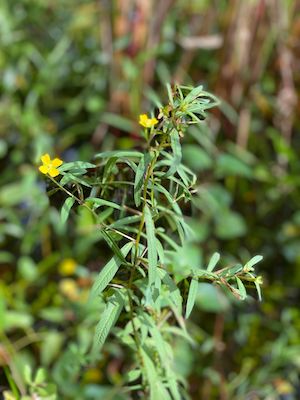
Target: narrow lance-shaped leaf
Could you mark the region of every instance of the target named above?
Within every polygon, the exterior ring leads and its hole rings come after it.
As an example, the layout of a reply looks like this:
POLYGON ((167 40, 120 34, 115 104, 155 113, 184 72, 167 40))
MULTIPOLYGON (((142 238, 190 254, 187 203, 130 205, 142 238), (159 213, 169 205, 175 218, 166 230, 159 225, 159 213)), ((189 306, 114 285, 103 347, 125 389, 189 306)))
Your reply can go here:
POLYGON ((92 202, 95 208, 105 206, 113 208, 120 210, 122 210, 122 206, 118 205, 120 204, 113 203, 113 202, 98 198, 94 198, 90 197, 85 200, 91 202, 92 202))
POLYGON ((244 268, 247 269, 251 269, 252 267, 263 259, 263 256, 259 255, 257 255, 252 258, 246 263, 244 268))
POLYGON ((160 268, 158 268, 158 273, 161 279, 165 284, 168 288, 170 293, 168 296, 171 300, 179 316, 180 315, 182 314, 182 297, 180 291, 173 280, 167 272, 160 268))
POLYGON ((262 297, 261 290, 259 283, 256 281, 254 281, 255 286, 258 294, 259 300, 260 301, 262 301, 262 297))
POLYGON ((156 368, 153 362, 147 353, 142 347, 140 351, 143 361, 143 365, 145 370, 145 374, 147 378, 149 384, 150 392, 150 400, 159 400, 157 399, 171 400, 171 398, 168 392, 160 381, 157 373, 156 368))
POLYGON ((169 101, 172 106, 174 105, 172 90, 171 86, 168 82, 166 85, 166 86, 168 94, 169 101))
POLYGON ((201 85, 192 89, 185 98, 183 102, 185 104, 186 104, 192 101, 198 97, 199 95, 203 93, 203 86, 201 85))
POLYGON ((208 265, 207 270, 207 271, 212 272, 216 265, 220 259, 220 254, 216 252, 215 252, 211 258, 208 265))
POLYGON ((75 202, 75 199, 72 197, 68 197, 65 201, 62 207, 61 212, 61 220, 63 224, 65 223, 68 218, 70 211, 75 202))
POLYGON ((186 309, 185 318, 188 318, 189 317, 191 313, 195 303, 199 285, 197 280, 193 278, 192 279, 190 284, 189 291, 187 301, 186 309))
POLYGON ((111 248, 116 255, 125 263, 126 263, 125 257, 123 255, 115 241, 108 232, 107 233, 104 229, 100 231, 103 238, 106 242, 111 248))
POLYGON ((108 158, 112 157, 121 158, 139 158, 143 156, 143 153, 136 151, 117 150, 115 151, 109 151, 95 154, 95 158, 108 158))
POLYGON ((79 183, 84 186, 91 188, 91 186, 87 180, 82 177, 81 178, 77 175, 70 173, 63 173, 64 175, 59 183, 63 186, 70 182, 74 183, 75 182, 79 183))
POLYGON ((59 169, 61 172, 73 170, 85 170, 89 168, 95 168, 96 166, 97 165, 88 162, 78 161, 74 161, 76 162, 71 162, 62 164, 59 168, 59 169))
POLYGON ((122 292, 116 292, 109 300, 107 304, 99 322, 96 327, 92 353, 95 357, 104 344, 108 335, 113 327, 116 323, 122 310, 124 306, 124 298, 122 292))
POLYGON ((134 186, 134 198, 135 204, 138 208, 139 207, 141 203, 141 194, 143 186, 145 172, 148 166, 150 161, 150 157, 149 153, 146 153, 140 160, 136 172, 134 186))
POLYGON ((157 263, 158 259, 157 252, 156 243, 155 228, 151 213, 151 212, 148 205, 146 203, 145 208, 145 218, 146 230, 148 250, 148 260, 149 272, 148 270, 149 278, 149 283, 150 285, 155 282, 156 276, 157 263))
POLYGON ((238 285, 238 289, 240 294, 241 300, 245 300, 247 296, 246 290, 244 285, 240 278, 236 277, 237 285, 238 285))
MULTIPOLYGON (((121 260, 116 254, 103 268, 96 279, 92 287, 91 292, 91 298, 98 296, 102 293, 113 278, 118 270, 118 269, 122 263, 122 258, 121 260)), ((124 258, 126 257, 134 243, 130 242, 123 246, 120 250, 124 258)))
POLYGON ((159 260, 162 265, 165 263, 165 255, 163 247, 160 241, 156 238, 157 249, 158 257, 159 260))
POLYGON ((166 372, 166 376, 167 380, 166 384, 168 385, 173 396, 174 400, 180 400, 181 398, 178 387, 175 374, 171 371, 171 363, 173 356, 171 351, 171 347, 167 345, 169 344, 164 340, 160 331, 151 317, 147 315, 146 318, 150 326, 150 333, 154 341, 154 345, 161 360, 162 365, 164 365, 166 372))
POLYGON ((164 178, 168 177, 174 174, 177 170, 182 158, 182 154, 180 141, 178 132, 174 129, 171 133, 170 135, 171 141, 171 146, 173 154, 173 156, 171 164, 169 170, 165 173, 164 178))
POLYGON ((135 215, 133 216, 125 217, 114 222, 109 225, 109 228, 115 228, 126 227, 131 224, 133 224, 139 221, 140 221, 141 217, 140 215, 135 215))

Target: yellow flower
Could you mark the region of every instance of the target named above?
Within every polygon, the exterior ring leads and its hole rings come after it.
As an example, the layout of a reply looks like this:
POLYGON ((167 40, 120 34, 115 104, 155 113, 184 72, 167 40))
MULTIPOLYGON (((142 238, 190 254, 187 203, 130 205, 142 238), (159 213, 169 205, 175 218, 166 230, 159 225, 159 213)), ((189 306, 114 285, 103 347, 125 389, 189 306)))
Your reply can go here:
POLYGON ((147 118, 149 117, 145 114, 141 114, 139 117, 139 124, 146 128, 150 128, 154 126, 158 123, 158 120, 155 118, 147 118))
POLYGON ((59 284, 59 289, 62 294, 69 299, 73 301, 75 301, 79 299, 79 294, 78 287, 76 283, 73 279, 68 278, 64 278, 66 279, 61 280, 59 284))
POLYGON ((263 283, 263 277, 259 275, 259 276, 256 277, 255 282, 259 284, 260 285, 264 284, 263 283))
POLYGON ((77 265, 76 261, 74 259, 70 258, 65 258, 60 264, 58 269, 60 274, 65 276, 72 275, 73 275, 76 269, 77 265))
POLYGON ((41 158, 43 165, 39 167, 40 172, 41 172, 44 174, 48 174, 52 177, 55 177, 59 175, 60 173, 58 169, 56 168, 63 164, 63 161, 58 158, 53 158, 55 159, 51 160, 49 154, 44 154, 41 158))

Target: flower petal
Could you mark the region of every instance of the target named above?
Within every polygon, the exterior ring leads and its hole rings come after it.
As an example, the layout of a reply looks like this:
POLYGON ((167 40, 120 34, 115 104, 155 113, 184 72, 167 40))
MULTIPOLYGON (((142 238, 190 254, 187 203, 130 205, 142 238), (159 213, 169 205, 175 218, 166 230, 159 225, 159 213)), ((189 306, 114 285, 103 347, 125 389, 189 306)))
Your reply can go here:
POLYGON ((47 174, 49 169, 47 166, 43 165, 39 167, 39 171, 43 173, 43 174, 47 174))
POLYGON ((49 154, 47 153, 41 156, 41 160, 43 163, 44 164, 49 164, 51 160, 49 154))
POLYGON ((57 158, 56 158, 52 160, 52 166, 54 167, 58 167, 63 164, 63 161, 61 159, 57 158))
POLYGON ((145 127, 147 127, 148 118, 146 114, 141 114, 139 117, 139 124, 145 127))
POLYGON ((52 167, 52 168, 49 169, 49 174, 51 177, 55 177, 59 175, 60 173, 58 169, 52 167))

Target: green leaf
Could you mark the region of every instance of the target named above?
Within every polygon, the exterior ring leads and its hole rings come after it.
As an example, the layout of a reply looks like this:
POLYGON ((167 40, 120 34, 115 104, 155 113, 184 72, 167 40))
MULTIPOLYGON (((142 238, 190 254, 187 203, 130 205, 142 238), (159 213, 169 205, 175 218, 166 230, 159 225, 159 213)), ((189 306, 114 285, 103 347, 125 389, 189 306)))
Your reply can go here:
POLYGON ((171 277, 166 271, 160 268, 158 268, 158 273, 161 279, 168 288, 170 293, 169 297, 176 308, 177 311, 180 316, 182 313, 182 297, 180 291, 171 277))
POLYGON ((187 300, 185 318, 187 319, 190 315, 194 306, 196 299, 197 294, 199 285, 198 281, 196 279, 192 278, 189 289, 188 297, 187 300))
POLYGON ((172 106, 174 105, 172 90, 172 88, 170 84, 168 83, 167 82, 166 86, 168 94, 169 101, 172 106))
POLYGON ((170 368, 167 374, 167 385, 168 385, 172 395, 172 398, 175 400, 181 400, 182 398, 181 393, 180 395, 178 382, 175 374, 170 368))
POLYGON ((238 265, 233 265, 235 266, 225 268, 219 275, 222 276, 229 277, 235 275, 239 272, 243 270, 243 266, 240 264, 236 264, 238 265))
POLYGON ((222 154, 217 158, 216 171, 217 177, 234 176, 242 176, 246 178, 250 178, 253 176, 253 172, 250 166, 245 163, 241 160, 230 154, 222 154))
POLYGON ((96 166, 97 165, 88 162, 76 161, 75 162, 71 162, 62 164, 58 169, 62 172, 66 171, 75 170, 85 170, 88 168, 95 168, 96 166))
POLYGON ((203 150, 199 145, 192 145, 188 144, 183 147, 183 159, 184 163, 195 171, 198 172, 211 168, 213 164, 213 158, 208 155, 207 151, 203 150))
POLYGON ((29 364, 25 364, 24 369, 24 378, 26 383, 30 385, 31 385, 33 381, 32 376, 32 369, 30 365, 29 364))
POLYGON ((91 357, 96 357, 104 344, 108 335, 118 319, 121 312, 124 306, 124 299, 123 294, 119 291, 109 298, 109 300, 107 304, 99 322, 96 327, 92 352, 93 356, 91 357))
POLYGON ((116 150, 118 151, 110 151, 99 153, 96 154, 94 158, 108 158, 112 157, 121 158, 139 158, 143 157, 143 153, 136 151, 116 150))
POLYGON ((156 238, 156 242, 157 248, 158 258, 160 262, 161 266, 162 265, 165 263, 165 255, 163 247, 161 243, 158 238, 156 238))
POLYGON ((254 281, 255 286, 258 294, 259 300, 260 301, 262 301, 262 297, 260 285, 259 286, 258 282, 254 281))
POLYGON ((244 267, 245 269, 249 269, 249 270, 256 264, 260 262, 263 258, 264 257, 260 255, 256 255, 247 262, 244 267))
POLYGON ((116 221, 109 225, 109 228, 115 228, 126 227, 131 224, 133 224, 139 221, 140 221, 141 217, 142 216, 136 215, 133 216, 125 217, 116 221))
POLYGON ((92 187, 89 182, 85 179, 81 178, 74 174, 70 173, 65 173, 63 177, 60 182, 61 185, 63 186, 70 182, 76 182, 81 184, 85 186, 90 188, 92 187))
POLYGON ((146 203, 145 208, 145 218, 146 230, 148 250, 148 258, 149 272, 148 270, 149 278, 149 283, 150 285, 155 282, 156 278, 157 268, 157 264, 158 258, 156 244, 155 228, 151 213, 151 212, 148 205, 146 203))
POLYGON ((173 358, 172 349, 168 342, 165 341, 160 331, 151 317, 147 315, 144 315, 150 326, 150 333, 153 339, 153 342, 161 361, 161 362, 165 369, 166 373, 167 381, 166 383, 169 387, 174 399, 176 400, 180 400, 181 398, 178 388, 178 386, 175 375, 172 371, 170 364, 173 358))
MULTIPOLYGON (((122 258, 121 260, 116 254, 103 268, 96 279, 92 287, 90 296, 93 298, 100 295, 111 281, 115 275, 119 268, 122 263, 122 258)), ((133 242, 129 242, 122 247, 121 252, 124 258, 125 258, 133 246, 133 242)))
POLYGON ((174 326, 163 326, 162 329, 163 332, 169 333, 176 336, 180 337, 184 339, 188 342, 193 346, 196 344, 195 340, 189 335, 187 331, 184 330, 174 326))
POLYGON ((70 211, 75 202, 75 199, 72 197, 68 197, 65 201, 62 207, 61 212, 61 220, 63 224, 67 221, 70 211))
POLYGON ((193 101, 194 100, 199 96, 204 93, 202 84, 192 89, 184 99, 184 103, 188 103, 193 101))
POLYGON ((158 374, 157 374, 155 365, 147 353, 142 347, 140 351, 143 361, 145 372, 150 389, 150 400, 159 400, 157 399, 171 400, 170 396, 168 392, 159 380, 158 374))
POLYGON ((125 380, 126 378, 126 382, 132 382, 137 380, 141 375, 141 370, 139 369, 133 369, 135 370, 130 370, 126 375, 125 380))
POLYGON ((139 207, 141 203, 141 194, 143 186, 144 180, 144 175, 146 171, 150 161, 150 157, 149 153, 146 153, 140 160, 136 172, 134 186, 134 199, 136 207, 139 207))
POLYGON ((101 230, 100 232, 103 238, 113 251, 126 265, 126 261, 123 255, 118 246, 113 238, 110 233, 106 232, 106 230, 101 230))
POLYGON ((39 368, 37 371, 34 381, 35 386, 36 385, 41 385, 44 381, 45 383, 46 377, 46 370, 43 368, 39 368))
POLYGON ((173 156, 171 164, 169 170, 165 173, 163 177, 165 178, 175 174, 180 163, 182 158, 181 146, 178 132, 174 129, 170 134, 171 142, 171 146, 173 154, 173 156))
POLYGON ((111 174, 115 168, 118 169, 115 166, 117 159, 117 157, 110 157, 105 164, 104 170, 103 172, 102 183, 105 183, 109 178, 111 174))
POLYGON ((172 358, 172 354, 169 354, 167 350, 167 345, 164 340, 159 330, 156 325, 155 321, 149 315, 145 314, 143 316, 146 320, 150 327, 149 330, 151 335, 154 340, 154 345, 156 348, 159 356, 163 365, 167 366, 172 358))
POLYGON ((135 125, 134 122, 117 114, 111 113, 106 112, 101 115, 101 121, 109 125, 117 128, 122 130, 123 131, 131 132, 135 129, 135 125))
POLYGON ((182 215, 181 209, 180 208, 175 200, 172 196, 168 191, 168 190, 163 187, 163 186, 159 184, 155 184, 155 189, 164 194, 166 198, 176 214, 180 216, 182 215))
POLYGON ((23 330, 29 329, 31 325, 32 327, 33 321, 33 316, 24 312, 18 311, 8 311, 8 309, 5 313, 4 317, 4 326, 5 330, 9 331, 11 329, 25 329, 23 330))
POLYGON ((216 215, 216 234, 219 238, 224 239, 230 239, 243 236, 247 231, 247 227, 245 222, 243 218, 238 213, 228 210, 222 210, 219 215, 216 215))
POLYGON ((88 197, 90 198, 86 198, 86 201, 90 201, 97 206, 93 208, 96 208, 104 206, 111 207, 115 209, 121 210, 124 208, 118 204, 102 199, 98 198, 88 197))
POLYGON ((64 339, 62 332, 54 331, 47 331, 49 332, 45 332, 45 334, 43 337, 43 341, 41 342, 40 353, 41 361, 43 366, 49 366, 52 361, 55 360, 58 355, 59 355, 62 348, 63 347, 64 339), (49 352, 50 347, 51 348, 51 352, 49 352))
POLYGON ((179 247, 179 245, 169 236, 159 230, 158 229, 157 234, 176 251, 178 251, 179 247))
POLYGON ((216 265, 220 259, 220 254, 216 252, 212 255, 212 256, 209 262, 207 269, 207 271, 212 272, 216 265))
POLYGON ((193 273, 195 277, 201 278, 205 278, 203 279, 209 278, 207 279, 212 279, 216 280, 218 278, 217 274, 211 273, 213 272, 208 272, 207 270, 201 269, 194 270, 196 269, 194 269, 190 272, 193 273))
POLYGON ((236 277, 236 279, 239 291, 241 298, 241 300, 245 300, 247 296, 247 293, 244 285, 240 278, 236 277))
POLYGON ((146 352, 141 347, 140 351, 143 361, 143 365, 145 370, 145 374, 147 378, 148 384, 149 382, 150 392, 150 399, 152 400, 156 400, 158 399, 157 394, 158 396, 157 390, 157 386, 158 378, 157 374, 156 369, 151 359, 146 352))

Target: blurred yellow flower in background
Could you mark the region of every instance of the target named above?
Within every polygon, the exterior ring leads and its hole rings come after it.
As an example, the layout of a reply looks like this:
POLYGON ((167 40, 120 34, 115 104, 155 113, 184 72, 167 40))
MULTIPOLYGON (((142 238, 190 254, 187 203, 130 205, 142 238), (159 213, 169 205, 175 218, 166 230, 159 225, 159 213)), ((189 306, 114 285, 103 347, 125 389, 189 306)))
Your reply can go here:
POLYGON ((150 118, 145 114, 141 114, 139 117, 139 124, 146 128, 150 128, 154 126, 158 123, 158 120, 155 118, 150 118))
POLYGON ((63 260, 62 260, 60 264, 59 265, 58 270, 61 275, 66 276, 72 275, 75 273, 77 266, 77 264, 75 260, 71 258, 67 258, 63 260))
POLYGON ((39 167, 40 172, 41 172, 44 174, 48 174, 52 177, 55 177, 59 175, 60 173, 58 169, 57 168, 63 164, 63 161, 58 158, 54 158, 52 161, 48 153, 47 153, 42 156, 41 155, 41 160, 43 164, 43 165, 39 167))
POLYGON ((69 299, 73 301, 74 301, 78 300, 80 296, 77 284, 76 284, 75 280, 68 278, 64 278, 66 279, 62 279, 59 284, 59 289, 62 294, 69 299))

